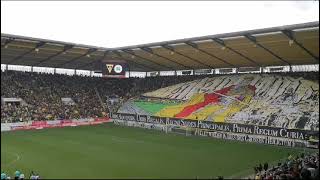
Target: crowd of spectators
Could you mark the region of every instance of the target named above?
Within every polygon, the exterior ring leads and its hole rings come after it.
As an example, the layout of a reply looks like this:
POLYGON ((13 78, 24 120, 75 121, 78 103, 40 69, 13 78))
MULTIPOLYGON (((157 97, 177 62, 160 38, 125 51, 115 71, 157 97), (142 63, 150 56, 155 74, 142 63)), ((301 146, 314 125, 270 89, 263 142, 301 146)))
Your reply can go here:
POLYGON ((281 179, 294 180, 298 179, 309 180, 315 180, 319 179, 319 155, 318 153, 312 154, 305 154, 303 153, 296 156, 288 155, 288 157, 283 163, 279 162, 276 167, 275 165, 271 168, 267 167, 270 166, 266 163, 263 165, 259 165, 255 167, 254 166, 255 174, 255 179, 266 179, 264 180, 281 179))
POLYGON ((111 79, 95 77, 77 76, 71 76, 59 74, 45 74, 30 72, 6 71, 1 73, 1 98, 22 98, 22 103, 2 103, 1 108, 1 122, 11 122, 35 120, 73 119, 84 118, 106 117, 110 111, 116 111, 117 104, 113 104, 113 107, 109 107, 107 102, 110 97, 117 97, 120 103, 131 97, 137 96, 145 92, 182 82, 191 80, 202 77, 190 76, 181 76, 177 78, 167 77, 151 77, 143 79, 139 78, 111 79), (60 98, 70 98, 74 101, 74 105, 65 104, 60 98), (102 102, 98 98, 101 97, 102 102))
MULTIPOLYGON (((130 98, 139 96, 143 93, 179 83, 207 77, 217 76, 219 75, 199 75, 193 76, 189 75, 172 77, 173 76, 161 76, 142 78, 135 78, 115 79, 95 77, 79 76, 72 76, 60 74, 44 74, 33 72, 6 71, 1 73, 1 98, 21 98, 23 103, 2 103, 1 108, 1 122, 9 122, 37 120, 72 119, 102 117, 107 116, 110 111, 116 111, 120 104, 130 98), (70 98, 74 101, 74 105, 65 104, 60 98, 70 98), (108 103, 109 97, 116 97, 119 103, 108 103)), ((313 80, 318 80, 319 75, 316 71, 312 73, 277 73, 291 76, 302 77, 313 80)))
POLYGON ((311 71, 313 72, 281 72, 265 73, 266 74, 272 74, 284 76, 289 76, 295 78, 305 78, 303 79, 314 81, 319 82, 319 72, 315 72, 311 71))
MULTIPOLYGON (((18 170, 16 170, 14 174, 14 179, 17 180, 32 179, 40 179, 40 178, 39 174, 35 173, 36 172, 31 171, 30 176, 29 178, 25 177, 25 174, 24 174, 18 170)), ((5 172, 1 172, 1 180, 7 180, 12 178, 7 174, 5 172)))

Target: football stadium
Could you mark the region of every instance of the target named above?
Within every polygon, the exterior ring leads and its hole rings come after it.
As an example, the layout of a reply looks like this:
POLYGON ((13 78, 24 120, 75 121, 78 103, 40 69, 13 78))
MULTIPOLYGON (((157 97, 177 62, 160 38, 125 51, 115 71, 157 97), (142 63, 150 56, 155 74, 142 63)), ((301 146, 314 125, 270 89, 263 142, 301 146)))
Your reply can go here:
POLYGON ((18 179, 118 179, 299 179, 319 179, 319 21, 296 24, 285 24, 281 26, 222 33, 218 34, 114 48, 101 47, 11 34, 1 33, 1 179, 13 178, 18 179))

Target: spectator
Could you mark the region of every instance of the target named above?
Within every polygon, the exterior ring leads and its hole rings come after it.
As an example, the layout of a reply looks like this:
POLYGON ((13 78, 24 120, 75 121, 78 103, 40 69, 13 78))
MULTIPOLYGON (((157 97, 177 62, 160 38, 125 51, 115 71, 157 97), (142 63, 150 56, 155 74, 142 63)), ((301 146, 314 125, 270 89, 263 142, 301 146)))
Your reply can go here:
POLYGON ((17 170, 15 172, 15 180, 18 180, 21 174, 21 172, 17 170))
POLYGON ((264 163, 264 168, 263 166, 264 171, 267 171, 268 167, 268 163, 266 163, 268 162, 264 163))
POLYGON ((34 172, 32 171, 30 175, 30 178, 28 179, 36 179, 37 178, 34 172))
POLYGON ((1 180, 3 180, 7 179, 7 177, 6 173, 2 172, 1 173, 1 180))
POLYGON ((295 158, 294 159, 292 155, 289 155, 285 162, 281 163, 278 163, 278 166, 266 170, 264 174, 256 173, 256 178, 265 179, 307 179, 314 180, 319 179, 319 172, 318 174, 319 166, 319 154, 317 153, 315 154, 311 154, 307 155, 303 154, 300 155, 295 158))
POLYGON ((258 167, 258 171, 261 172, 262 172, 263 168, 261 162, 258 167))
POLYGON ((21 173, 19 177, 20 180, 24 180, 25 177, 23 173, 21 173))

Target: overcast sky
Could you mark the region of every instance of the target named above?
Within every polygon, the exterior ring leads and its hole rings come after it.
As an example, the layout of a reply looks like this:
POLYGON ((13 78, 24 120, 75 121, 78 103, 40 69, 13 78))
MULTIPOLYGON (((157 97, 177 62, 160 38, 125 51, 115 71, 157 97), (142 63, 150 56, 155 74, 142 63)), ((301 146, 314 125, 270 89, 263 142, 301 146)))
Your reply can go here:
POLYGON ((43 2, 35 1, 33 2, 1 1, 1 33, 5 33, 40 38, 104 47, 109 48, 133 45, 186 38, 238 31, 309 22, 319 20, 319 1, 285 1, 281 2, 271 1, 265 2, 261 1, 233 2, 229 1, 225 2, 211 2, 207 1, 197 2, 193 2, 189 1, 185 2, 178 1, 174 2, 167 1, 149 2, 145 1, 135 2, 130 1, 126 2, 122 1, 118 2, 98 1, 93 2, 87 1, 73 1, 65 2, 61 1, 43 2))

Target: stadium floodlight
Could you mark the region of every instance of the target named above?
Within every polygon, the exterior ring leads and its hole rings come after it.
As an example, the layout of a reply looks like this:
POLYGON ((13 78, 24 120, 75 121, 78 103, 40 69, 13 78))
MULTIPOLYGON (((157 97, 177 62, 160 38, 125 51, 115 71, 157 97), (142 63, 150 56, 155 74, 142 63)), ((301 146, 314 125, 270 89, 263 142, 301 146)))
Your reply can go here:
POLYGON ((291 38, 289 41, 289 46, 293 46, 292 45, 294 42, 291 38))
POLYGON ((169 45, 162 45, 162 47, 170 51, 171 56, 172 55, 176 52, 173 51, 175 51, 173 47, 169 45))
POLYGON ((220 45, 221 45, 221 50, 225 50, 226 49, 226 45, 225 45, 224 41, 218 38, 213 38, 212 40, 216 43, 220 45))
POLYGON ((282 33, 286 35, 290 40, 289 41, 289 46, 293 46, 291 45, 294 44, 294 43, 302 49, 311 56, 314 57, 312 58, 318 62, 319 62, 319 57, 317 56, 306 48, 305 48, 303 44, 302 44, 295 39, 294 34, 292 30, 282 30, 282 33))

